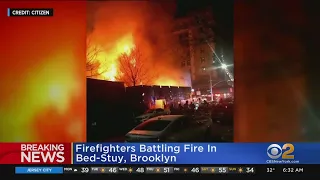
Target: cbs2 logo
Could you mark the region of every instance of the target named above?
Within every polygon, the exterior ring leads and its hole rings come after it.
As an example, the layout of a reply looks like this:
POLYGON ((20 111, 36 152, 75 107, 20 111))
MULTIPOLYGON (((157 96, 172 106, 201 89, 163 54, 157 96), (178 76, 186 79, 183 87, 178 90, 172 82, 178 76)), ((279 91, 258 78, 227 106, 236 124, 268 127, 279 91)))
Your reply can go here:
POLYGON ((267 149, 267 155, 272 159, 277 159, 281 157, 283 159, 294 159, 294 155, 291 154, 294 152, 294 145, 290 143, 286 143, 281 147, 280 145, 276 144, 271 144, 267 149))

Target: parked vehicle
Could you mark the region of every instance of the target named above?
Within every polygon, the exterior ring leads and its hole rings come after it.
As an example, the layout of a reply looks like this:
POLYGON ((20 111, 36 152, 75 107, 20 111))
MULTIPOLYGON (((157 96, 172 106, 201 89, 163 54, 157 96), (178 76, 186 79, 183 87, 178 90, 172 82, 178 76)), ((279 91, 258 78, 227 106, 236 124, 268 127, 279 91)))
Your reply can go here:
POLYGON ((167 115, 171 113, 169 112, 171 111, 159 108, 155 109, 150 109, 146 111, 146 112, 141 115, 136 117, 135 119, 136 123, 140 123, 150 119, 151 118, 163 115, 167 115))
POLYGON ((208 117, 195 117, 183 115, 166 115, 152 118, 140 124, 129 132, 127 133, 126 138, 126 142, 197 142, 206 140, 210 138, 212 127, 211 129, 212 124, 212 120, 208 117))

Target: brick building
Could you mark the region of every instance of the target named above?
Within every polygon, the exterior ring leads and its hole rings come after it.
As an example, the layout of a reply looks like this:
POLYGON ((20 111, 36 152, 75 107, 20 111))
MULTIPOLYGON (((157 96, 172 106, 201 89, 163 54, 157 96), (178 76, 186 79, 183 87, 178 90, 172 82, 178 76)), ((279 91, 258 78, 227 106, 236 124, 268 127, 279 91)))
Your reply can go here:
POLYGON ((198 11, 192 12, 185 16, 176 18, 175 23, 174 32, 175 38, 177 38, 179 42, 181 50, 179 61, 181 61, 181 68, 189 70, 191 77, 192 82, 192 86, 196 91, 200 90, 201 94, 205 94, 210 93, 210 80, 212 85, 213 84, 222 80, 220 79, 225 77, 221 76, 220 68, 215 68, 221 65, 217 61, 216 63, 216 58, 213 52, 215 49, 215 35, 214 31, 215 23, 211 8, 207 8, 209 9, 198 11))

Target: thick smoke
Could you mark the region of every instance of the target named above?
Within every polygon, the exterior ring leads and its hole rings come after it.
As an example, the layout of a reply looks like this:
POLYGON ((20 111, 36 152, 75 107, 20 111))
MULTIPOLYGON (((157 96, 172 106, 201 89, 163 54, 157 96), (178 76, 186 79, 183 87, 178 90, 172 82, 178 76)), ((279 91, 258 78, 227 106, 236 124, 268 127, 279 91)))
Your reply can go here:
POLYGON ((92 41, 104 47, 105 51, 109 52, 122 41, 133 39, 135 45, 139 46, 144 56, 147 60, 147 64, 157 76, 154 80, 153 84, 162 84, 167 85, 173 83, 172 85, 189 86, 190 84, 189 76, 180 69, 180 55, 176 53, 179 47, 177 39, 172 32, 174 24, 173 17, 175 9, 175 3, 168 1, 161 2, 141 1, 109 1, 105 2, 88 2, 88 34, 90 34, 92 41))

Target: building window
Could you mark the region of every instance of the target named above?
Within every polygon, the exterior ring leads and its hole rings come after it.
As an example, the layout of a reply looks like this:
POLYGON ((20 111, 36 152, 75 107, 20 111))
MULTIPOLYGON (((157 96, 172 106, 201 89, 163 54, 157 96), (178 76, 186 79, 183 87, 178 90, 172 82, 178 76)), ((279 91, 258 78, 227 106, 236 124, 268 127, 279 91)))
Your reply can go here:
POLYGON ((201 63, 204 63, 205 62, 205 58, 203 57, 201 57, 200 61, 201 59, 201 63))
POLYGON ((204 49, 202 48, 200 48, 200 53, 204 53, 204 49))
POLYGON ((186 63, 185 65, 185 61, 182 61, 181 64, 182 67, 185 67, 186 63))
POLYGON ((187 66, 190 66, 191 64, 189 58, 187 61, 187 66))

